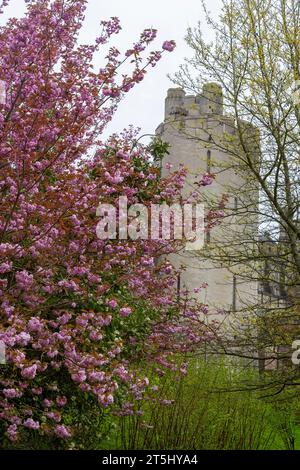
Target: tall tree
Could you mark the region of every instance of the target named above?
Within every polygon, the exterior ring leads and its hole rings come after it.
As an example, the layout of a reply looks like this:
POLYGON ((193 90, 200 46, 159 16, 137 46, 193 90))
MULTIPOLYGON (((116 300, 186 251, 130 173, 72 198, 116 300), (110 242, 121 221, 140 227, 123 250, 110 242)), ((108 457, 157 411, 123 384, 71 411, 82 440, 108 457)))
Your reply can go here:
POLYGON ((143 60, 143 52, 156 36, 156 30, 146 29, 124 56, 114 47, 109 48, 104 67, 97 71, 92 68, 93 55, 121 28, 117 18, 102 22, 102 29, 94 45, 77 45, 77 36, 83 24, 86 0, 28 0, 26 17, 10 20, 0 31, 0 78, 5 87, 5 96, 0 105, 0 187, 1 201, 0 224, 0 339, 6 348, 6 364, 1 366, 1 390, 0 411, 2 440, 7 436, 14 442, 20 433, 36 431, 43 435, 53 435, 59 438, 68 438, 77 427, 84 435, 83 418, 76 415, 76 409, 102 409, 121 399, 126 390, 134 398, 140 399, 148 385, 148 379, 141 373, 139 361, 146 357, 157 364, 159 374, 165 366, 177 369, 173 354, 187 350, 203 338, 203 326, 191 308, 179 308, 177 297, 173 295, 176 276, 168 263, 155 264, 155 258, 177 249, 172 242, 144 240, 100 240, 96 233, 97 221, 96 212, 99 202, 115 202, 119 195, 128 196, 128 203, 168 202, 179 195, 184 178, 184 169, 161 180, 147 148, 134 145, 135 135, 130 131, 101 143, 101 133, 114 114, 120 99, 145 76, 147 66, 155 66, 164 51, 173 51, 174 41, 165 41, 160 51, 153 51, 143 60), (133 66, 128 75, 120 75, 119 68, 126 60, 133 66))
MULTIPOLYGON (((217 81, 223 88, 226 108, 235 129, 234 135, 225 132, 220 140, 211 142, 211 146, 231 154, 231 166, 260 191, 260 199, 258 204, 249 188, 237 194, 237 207, 224 209, 228 216, 234 215, 247 227, 247 217, 259 217, 261 237, 254 233, 241 245, 239 230, 233 243, 232 235, 216 242, 206 254, 214 261, 228 267, 238 277, 237 282, 252 281, 259 282, 260 293, 256 300, 243 307, 245 328, 238 327, 237 333, 249 356, 261 348, 270 359, 277 358, 278 346, 291 345, 293 339, 298 338, 300 290, 300 264, 299 241, 300 236, 299 209, 300 80, 300 3, 294 0, 224 0, 219 20, 212 19, 203 1, 203 9, 207 21, 215 35, 213 42, 208 43, 203 39, 201 24, 188 30, 186 39, 193 52, 193 57, 184 63, 174 78, 174 82, 186 89, 198 93, 205 81, 217 81)), ((293 369, 282 379, 287 385, 299 381, 299 373, 293 369)), ((292 367, 291 352, 281 353, 292 367)), ((234 193, 234 183, 227 193, 234 193)), ((225 171, 221 163, 218 171, 225 171)))

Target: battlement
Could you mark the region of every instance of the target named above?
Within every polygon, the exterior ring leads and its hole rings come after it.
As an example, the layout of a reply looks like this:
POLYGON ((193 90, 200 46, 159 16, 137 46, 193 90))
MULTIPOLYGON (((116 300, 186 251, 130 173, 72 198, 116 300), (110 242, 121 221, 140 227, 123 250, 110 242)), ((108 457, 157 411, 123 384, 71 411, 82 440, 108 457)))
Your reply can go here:
POLYGON ((168 90, 165 102, 165 119, 183 116, 197 117, 209 115, 223 115, 223 95, 221 86, 215 83, 207 83, 203 85, 202 93, 195 95, 187 95, 183 89, 179 88, 172 88, 168 90))

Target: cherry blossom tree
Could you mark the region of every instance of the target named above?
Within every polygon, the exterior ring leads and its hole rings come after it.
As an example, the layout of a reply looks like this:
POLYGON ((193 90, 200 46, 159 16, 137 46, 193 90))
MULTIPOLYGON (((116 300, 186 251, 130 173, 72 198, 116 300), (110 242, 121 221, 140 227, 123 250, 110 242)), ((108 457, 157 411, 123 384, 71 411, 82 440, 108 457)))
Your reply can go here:
POLYGON ((199 317, 199 309, 205 311, 206 306, 191 306, 175 294, 176 274, 164 256, 176 249, 178 242, 155 240, 100 240, 96 233, 97 220, 96 211, 100 201, 113 202, 121 195, 126 195, 130 203, 170 202, 179 198, 185 175, 184 167, 162 180, 147 148, 134 144, 136 134, 130 129, 119 136, 114 135, 106 143, 101 140, 102 131, 112 118, 120 101, 128 91, 142 80, 148 68, 156 65, 164 52, 173 51, 174 41, 165 41, 160 51, 151 51, 144 59, 143 53, 156 36, 156 29, 146 29, 138 40, 123 56, 114 46, 109 48, 103 68, 94 72, 92 65, 94 56, 122 28, 117 17, 101 23, 102 30, 93 45, 78 45, 77 38, 83 23, 86 0, 27 0, 27 12, 25 18, 9 20, 0 30, 0 79, 5 85, 5 99, 0 102, 0 188, 1 198, 0 233, 0 339, 6 346, 6 364, 1 366, 0 416, 3 430, 11 441, 16 441, 20 433, 27 429, 64 439, 70 437, 73 431, 68 412, 71 400, 91 399, 104 409, 128 392, 134 398, 142 398, 149 381, 139 370, 138 360, 156 362, 159 374, 165 367, 177 370, 176 354, 189 351, 209 337, 199 317), (118 71, 126 61, 131 65, 131 72, 123 75, 118 71))

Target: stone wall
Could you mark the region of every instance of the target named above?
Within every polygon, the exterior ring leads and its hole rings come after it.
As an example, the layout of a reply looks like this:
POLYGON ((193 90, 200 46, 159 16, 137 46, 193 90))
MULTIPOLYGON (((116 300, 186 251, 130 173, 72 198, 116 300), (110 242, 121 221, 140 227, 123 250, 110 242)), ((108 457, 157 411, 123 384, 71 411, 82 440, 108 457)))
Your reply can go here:
MULTIPOLYGON (((225 192, 229 195, 226 215, 220 227, 214 229, 206 239, 205 247, 198 252, 186 251, 172 256, 172 262, 178 266, 184 265, 186 269, 181 276, 180 285, 192 290, 204 282, 208 282, 208 288, 194 295, 199 300, 208 304, 213 318, 217 315, 218 319, 229 316, 235 310, 240 310, 246 313, 250 306, 257 302, 257 283, 245 281, 246 276, 241 275, 245 267, 240 265, 230 269, 210 259, 209 253, 214 249, 234 251, 243 243, 257 235, 258 225, 257 216, 250 213, 237 216, 237 207, 250 194, 254 205, 258 203, 258 188, 248 180, 248 175, 238 170, 238 160, 226 151, 227 146, 233 146, 236 129, 234 118, 224 114, 222 88, 214 83, 206 83, 201 94, 194 96, 185 94, 184 90, 177 88, 169 89, 165 102, 165 120, 155 131, 162 139, 170 144, 170 154, 165 157, 164 164, 168 162, 176 169, 181 163, 188 169, 188 176, 182 192, 184 197, 197 188, 195 184, 206 171, 216 174, 215 183, 200 190, 209 207, 219 202, 225 192)), ((257 130, 247 123, 243 123, 247 140, 256 152, 259 146, 257 130)), ((163 169, 163 175, 169 170, 163 169)))

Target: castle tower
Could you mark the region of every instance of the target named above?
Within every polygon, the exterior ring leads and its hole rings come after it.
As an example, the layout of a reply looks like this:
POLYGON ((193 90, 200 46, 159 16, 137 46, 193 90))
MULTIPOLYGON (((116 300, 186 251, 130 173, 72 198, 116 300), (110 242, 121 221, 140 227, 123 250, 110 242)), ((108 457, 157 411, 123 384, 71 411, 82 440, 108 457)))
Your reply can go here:
MULTIPOLYGON (((164 158, 162 176, 166 174, 165 164, 170 163, 174 171, 181 163, 187 168, 188 174, 182 193, 184 197, 198 189, 203 196, 206 209, 217 207, 224 194, 229 195, 222 224, 206 234, 206 241, 203 249, 196 252, 186 250, 170 257, 176 267, 184 266, 185 270, 181 275, 179 282, 180 288, 186 288, 192 292, 204 282, 208 282, 208 287, 192 294, 198 300, 208 304, 212 317, 227 317, 237 310, 246 312, 257 300, 257 283, 249 281, 245 273, 247 267, 235 262, 229 267, 215 256, 213 261, 209 253, 224 252, 234 254, 244 242, 251 243, 258 230, 258 215, 250 209, 258 203, 258 189, 247 173, 240 168, 238 159, 233 158, 234 152, 226 151, 235 147, 236 124, 233 118, 223 113, 223 96, 221 87, 214 83, 206 83, 203 87, 202 93, 195 96, 185 94, 184 90, 179 88, 169 88, 165 102, 165 119, 155 132, 164 141, 170 144, 169 154, 164 158), (204 173, 215 173, 215 180, 212 185, 199 188, 196 184, 204 173), (237 215, 239 206, 245 203, 246 198, 249 209, 248 214, 242 213, 237 215)), ((248 123, 240 121, 239 126, 243 128, 245 133, 245 141, 253 151, 253 158, 256 158, 259 150, 259 137, 256 129, 248 123)))

